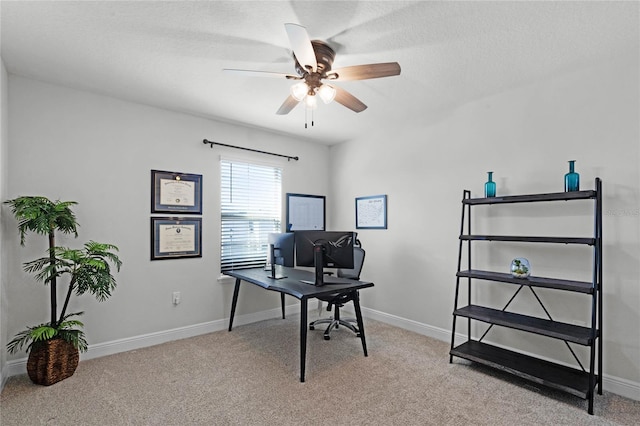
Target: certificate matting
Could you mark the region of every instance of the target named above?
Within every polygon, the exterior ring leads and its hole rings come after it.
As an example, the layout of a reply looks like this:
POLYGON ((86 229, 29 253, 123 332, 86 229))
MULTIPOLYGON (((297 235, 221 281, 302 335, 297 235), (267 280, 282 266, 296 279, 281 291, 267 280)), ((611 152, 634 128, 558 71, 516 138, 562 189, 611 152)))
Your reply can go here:
POLYGON ((325 196, 287 193, 287 223, 287 231, 312 230, 325 230, 325 200, 325 196))
POLYGON ((154 170, 151 170, 151 213, 172 213, 195 214, 202 214, 202 175, 154 170))
POLYGON ((201 246, 201 218, 183 218, 161 217, 151 217, 151 260, 170 259, 190 257, 202 257, 201 246))
POLYGON ((356 229, 387 229, 387 195, 377 195, 376 196, 360 197, 356 198, 356 229))

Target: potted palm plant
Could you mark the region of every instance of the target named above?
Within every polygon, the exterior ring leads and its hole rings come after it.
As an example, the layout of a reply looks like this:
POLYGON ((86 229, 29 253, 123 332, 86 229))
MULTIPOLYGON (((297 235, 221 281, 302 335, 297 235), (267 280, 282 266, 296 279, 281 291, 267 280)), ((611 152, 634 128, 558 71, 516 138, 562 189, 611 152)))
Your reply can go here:
POLYGON ((88 241, 81 250, 55 246, 55 231, 77 236, 77 220, 70 206, 78 204, 73 201, 53 201, 41 196, 24 196, 4 202, 10 206, 18 224, 21 245, 25 245, 26 233, 31 232, 48 236, 49 246, 47 256, 23 264, 24 270, 29 273, 34 273, 36 280, 50 286, 50 321, 26 329, 20 332, 6 345, 9 353, 15 353, 25 346, 28 353, 27 371, 32 381, 37 384, 50 385, 71 376, 78 366, 79 352, 87 351, 87 342, 82 329, 83 323, 76 318, 84 312, 66 313, 72 295, 92 294, 99 302, 108 299, 117 284, 111 272, 112 264, 119 271, 122 263, 116 253, 118 249, 115 245, 88 241), (64 277, 67 282, 66 293, 62 307, 58 311, 58 283, 64 277))

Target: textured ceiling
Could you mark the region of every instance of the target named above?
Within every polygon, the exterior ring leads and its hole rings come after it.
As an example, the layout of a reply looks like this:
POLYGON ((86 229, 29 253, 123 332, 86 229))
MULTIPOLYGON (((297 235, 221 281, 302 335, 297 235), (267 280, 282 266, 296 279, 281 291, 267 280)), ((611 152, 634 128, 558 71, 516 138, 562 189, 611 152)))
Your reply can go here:
POLYGON ((638 51, 638 2, 509 2, 295 1, 0 1, 2 59, 10 73, 168 109, 235 122, 331 144, 374 133, 386 125, 400 128, 443 115, 468 102, 601 62, 610 57, 638 51), (400 76, 371 80, 346 82, 339 84, 370 107, 362 113, 355 113, 338 104, 320 104, 314 114, 315 127, 304 128, 305 110, 301 104, 285 117, 274 114, 287 96, 292 82, 279 79, 236 76, 221 72, 224 67, 290 73, 295 73, 284 25, 289 22, 304 25, 312 39, 326 40, 337 52, 333 68, 369 63, 398 61, 403 69, 400 76))

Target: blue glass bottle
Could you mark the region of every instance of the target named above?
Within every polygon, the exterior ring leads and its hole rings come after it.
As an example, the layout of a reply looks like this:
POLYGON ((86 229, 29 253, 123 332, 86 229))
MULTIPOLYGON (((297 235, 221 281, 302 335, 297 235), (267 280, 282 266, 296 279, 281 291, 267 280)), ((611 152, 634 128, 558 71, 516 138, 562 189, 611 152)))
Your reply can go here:
POLYGON ((488 174, 488 180, 485 184, 485 197, 495 197, 496 195, 496 185, 494 181, 493 183, 492 176, 493 172, 489 171, 491 172, 487 172, 488 174))
POLYGON ((579 174, 575 172, 574 168, 575 166, 575 160, 569 160, 569 173, 565 174, 564 179, 564 186, 565 192, 579 191, 579 174))

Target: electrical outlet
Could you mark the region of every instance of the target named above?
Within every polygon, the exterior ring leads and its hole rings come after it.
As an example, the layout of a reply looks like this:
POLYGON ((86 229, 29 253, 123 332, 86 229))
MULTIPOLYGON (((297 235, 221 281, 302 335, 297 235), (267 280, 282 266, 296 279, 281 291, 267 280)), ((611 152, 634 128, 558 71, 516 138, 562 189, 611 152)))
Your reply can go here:
POLYGON ((181 293, 179 292, 173 292, 172 299, 174 305, 178 305, 181 301, 181 293))

